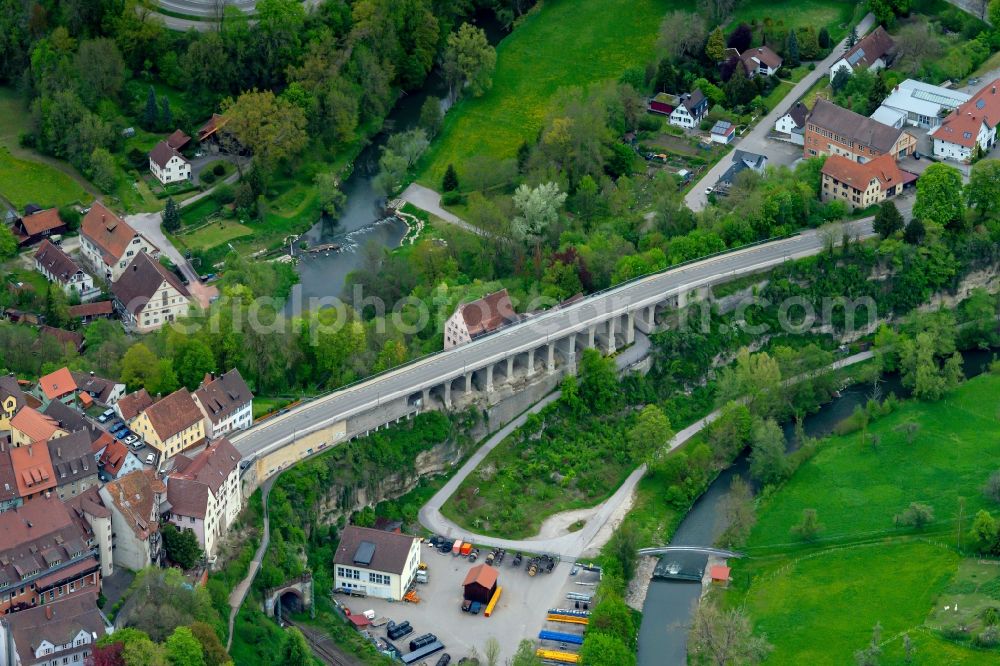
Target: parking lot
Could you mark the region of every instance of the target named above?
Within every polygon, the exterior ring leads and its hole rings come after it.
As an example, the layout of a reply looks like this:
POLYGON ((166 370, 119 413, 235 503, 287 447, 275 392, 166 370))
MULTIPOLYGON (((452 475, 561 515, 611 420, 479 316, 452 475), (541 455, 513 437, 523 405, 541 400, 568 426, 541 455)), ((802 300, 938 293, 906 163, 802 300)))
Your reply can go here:
MULTIPOLYGON (((502 588, 500 599, 491 617, 461 612, 464 578, 471 567, 483 562, 488 549, 483 549, 478 561, 471 565, 466 558, 439 553, 426 542, 422 545, 422 561, 428 565, 428 584, 417 584, 416 591, 420 598, 420 603, 394 602, 373 598, 354 598, 339 594, 335 598, 356 614, 372 609, 377 616, 386 617, 398 623, 407 620, 413 625, 414 632, 394 643, 402 651, 407 653, 409 640, 425 633, 434 633, 445 646, 444 652, 450 654, 454 663, 470 654, 473 646, 482 657, 487 639, 494 636, 501 645, 500 664, 513 656, 521 639, 527 638, 536 643, 539 631, 545 628, 569 632, 580 630, 546 626, 547 609, 572 607, 572 602, 565 599, 566 590, 570 588, 592 594, 594 588, 574 585, 579 575, 570 578, 571 562, 557 563, 552 572, 529 577, 525 569, 526 558, 518 568, 512 568, 513 553, 509 553, 499 567, 498 585, 502 588)), ((368 629, 374 635, 384 638, 386 629, 382 627, 368 629)), ((436 655, 426 660, 430 665, 436 662, 436 655)))

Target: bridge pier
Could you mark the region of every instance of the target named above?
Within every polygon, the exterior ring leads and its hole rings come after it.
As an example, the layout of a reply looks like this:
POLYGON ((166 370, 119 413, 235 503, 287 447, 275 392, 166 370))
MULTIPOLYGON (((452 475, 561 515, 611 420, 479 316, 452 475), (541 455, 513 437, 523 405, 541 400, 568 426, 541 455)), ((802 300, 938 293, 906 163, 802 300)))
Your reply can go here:
POLYGON ((615 353, 616 349, 616 333, 618 317, 616 316, 608 320, 607 325, 607 341, 606 354, 610 355, 615 353))
POLYGON ((555 361, 554 357, 555 349, 555 342, 549 342, 547 346, 547 362, 546 366, 547 372, 551 374, 551 373, 555 371, 555 361))
POLYGON ((592 326, 588 328, 587 335, 588 335, 587 348, 591 349, 595 348, 596 326, 592 326))
POLYGON ((493 372, 494 364, 490 363, 486 368, 486 384, 485 389, 487 393, 491 393, 494 391, 493 378, 493 372))
POLYGON ((506 384, 513 384, 514 380, 514 367, 515 357, 513 355, 507 358, 506 377, 506 384))
POLYGON ((465 391, 467 394, 472 392, 473 384, 473 373, 468 371, 465 375, 465 391))
POLYGON ((528 365, 526 375, 528 377, 532 377, 535 372, 535 351, 537 351, 533 348, 528 351, 528 365))
POLYGON ((636 321, 635 314, 631 311, 626 314, 627 320, 625 334, 625 339, 626 345, 632 345, 635 341, 635 335, 636 321))
POLYGON ((431 393, 430 388, 425 388, 422 390, 421 405, 421 409, 428 409, 430 406, 431 393))
POLYGON ((451 386, 452 380, 448 380, 444 385, 443 399, 445 407, 448 409, 452 409, 451 390, 451 386))
POLYGON ((572 374, 576 374, 576 335, 574 334, 564 339, 565 341, 565 351, 564 351, 567 369, 567 373, 572 374))
POLYGON ((651 334, 655 328, 655 315, 656 305, 650 305, 645 308, 636 316, 634 315, 635 326, 645 334, 651 334))

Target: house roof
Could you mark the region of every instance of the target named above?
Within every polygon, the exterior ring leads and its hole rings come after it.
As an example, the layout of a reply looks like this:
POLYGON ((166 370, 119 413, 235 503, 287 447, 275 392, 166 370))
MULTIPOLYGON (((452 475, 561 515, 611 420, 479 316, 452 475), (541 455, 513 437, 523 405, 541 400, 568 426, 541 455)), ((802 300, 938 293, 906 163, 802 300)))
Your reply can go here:
POLYGON ((47 239, 43 239, 34 256, 34 260, 43 268, 63 283, 67 283, 75 274, 82 272, 78 264, 68 255, 47 239))
POLYGON ((162 494, 165 490, 163 483, 157 478, 154 471, 149 468, 132 472, 120 478, 107 483, 104 488, 115 508, 123 517, 136 536, 144 540, 160 529, 155 517, 158 506, 156 495, 162 494))
POLYGON ((192 138, 181 130, 177 128, 166 140, 167 145, 175 150, 180 151, 192 138))
POLYGON ((503 289, 487 295, 475 301, 461 305, 460 310, 469 333, 470 337, 486 334, 518 319, 517 315, 514 311, 507 290, 503 289))
POLYGON ((943 120, 941 124, 929 134, 935 139, 971 148, 975 146, 980 129, 984 124, 990 128, 996 127, 1000 118, 1000 78, 985 86, 973 97, 962 104, 943 120))
POLYGON ((682 104, 688 111, 688 112, 693 114, 693 110, 701 103, 705 101, 705 97, 701 90, 697 88, 683 98, 682 104))
POLYGON ((165 141, 159 141, 149 153, 149 158, 161 168, 165 168, 169 161, 175 156, 186 163, 187 161, 182 154, 172 147, 165 141))
MULTIPOLYGON (((213 495, 219 495, 219 490, 229 477, 240 465, 240 461, 244 456, 224 437, 213 442, 200 453, 192 459, 182 468, 170 475, 170 480, 167 486, 169 493, 171 485, 176 479, 184 479, 207 486, 213 495)), ((174 510, 177 511, 177 505, 173 500, 173 493, 170 493, 170 503, 174 505, 174 510)), ((184 515, 198 515, 185 513, 184 515)))
POLYGON ((19 498, 19 490, 13 465, 9 452, 10 448, 10 438, 9 434, 0 435, 0 502, 7 502, 19 498))
POLYGON ((183 387, 148 407, 144 411, 158 437, 164 441, 192 426, 204 418, 188 390, 183 387))
POLYGON ((100 316, 105 315, 109 316, 113 314, 113 302, 109 300, 103 301, 96 301, 68 307, 70 317, 77 318, 100 316))
POLYGON ((757 171, 762 171, 766 165, 767 160, 766 156, 739 150, 735 150, 733 154, 733 162, 724 174, 720 177, 719 181, 726 183, 733 183, 737 175, 743 171, 749 169, 757 171))
POLYGON ((713 125, 711 132, 713 134, 718 134, 727 135, 733 132, 735 128, 730 121, 720 120, 713 125))
POLYGON ((863 145, 872 147, 883 153, 890 152, 903 133, 903 129, 889 126, 839 106, 822 98, 817 98, 815 105, 809 117, 808 122, 863 145))
POLYGON ((167 498, 171 506, 171 513, 180 516, 204 519, 207 513, 209 488, 204 484, 184 477, 177 478, 170 477, 167 486, 167 498))
POLYGON ((413 542, 418 537, 351 525, 344 528, 334 559, 334 563, 349 566, 362 566, 367 569, 398 574, 402 574, 413 542), (373 544, 374 550, 369 557, 366 552, 367 564, 355 564, 357 555, 363 543, 373 544))
MULTIPOLYGON (((83 593, 66 597, 4 616, 3 623, 9 628, 21 664, 33 664, 39 662, 34 654, 44 640, 54 646, 71 645, 80 633, 96 634, 99 639, 108 632, 107 624, 97 605, 97 594, 96 589, 91 593, 83 593)), ((45 663, 62 655, 63 651, 57 648, 53 653, 45 656, 45 663)), ((65 650, 69 654, 80 648, 71 647, 65 650)))
POLYGON ((101 431, 101 433, 98 438, 92 441, 91 446, 91 451, 95 455, 105 449, 111 444, 116 441, 109 433, 101 431))
POLYGON ((53 327, 46 325, 40 325, 38 328, 40 336, 48 336, 54 338, 62 345, 73 345, 75 350, 80 350, 84 345, 84 340, 83 335, 77 332, 53 327))
POLYGON ((217 423, 229 416, 239 408, 253 400, 253 395, 238 370, 235 368, 213 380, 209 374, 194 394, 206 415, 213 423, 217 423))
POLYGON ((65 224, 61 219, 56 208, 52 208, 26 215, 21 218, 21 223, 27 233, 31 235, 36 235, 59 228, 65 224))
POLYGON ((57 487, 97 474, 97 465, 91 450, 91 439, 87 431, 80 430, 62 437, 50 440, 47 444, 49 454, 56 479, 57 487))
POLYGON ((99 402, 106 403, 117 386, 121 385, 120 383, 104 378, 97 376, 93 373, 71 372, 73 378, 78 390, 87 392, 99 402))
POLYGON ((4 402, 10 397, 15 398, 15 411, 20 410, 26 403, 25 395, 17 381, 16 377, 8 375, 0 376, 0 403, 4 402))
POLYGON ((10 455, 20 496, 24 497, 55 488, 57 483, 50 456, 46 445, 41 442, 36 442, 11 449, 10 455))
POLYGON ((886 125, 896 127, 902 127, 908 115, 903 111, 883 105, 874 111, 870 116, 871 119, 886 125))
POLYGON ((723 565, 715 565, 710 568, 710 575, 712 580, 727 581, 730 579, 731 568, 723 565))
POLYGON ((130 312, 135 315, 143 309, 162 284, 165 281, 185 298, 189 298, 190 294, 187 289, 175 275, 146 253, 139 253, 111 286, 111 290, 117 300, 130 312))
POLYGON ((120 411, 123 420, 129 421, 136 417, 136 416, 154 403, 144 387, 132 393, 124 395, 117 403, 117 406, 120 411))
POLYGON ((881 25, 857 42, 857 44, 845 53, 842 59, 846 60, 851 67, 856 70, 860 68, 867 69, 879 59, 885 57, 892 49, 895 43, 881 25))
POLYGON ((784 60, 775 52, 767 46, 762 46, 749 49, 743 52, 740 57, 748 71, 752 72, 757 70, 758 66, 755 61, 762 63, 770 69, 779 69, 784 60))
POLYGON ((76 391, 77 387, 73 377, 66 366, 49 374, 42 376, 39 380, 39 386, 45 395, 50 400, 54 400, 65 395, 76 391))
POLYGON ((929 117, 937 117, 942 109, 954 109, 970 99, 970 95, 963 92, 929 84, 912 79, 907 79, 894 87, 891 93, 882 103, 882 107, 888 107, 906 112, 911 112, 929 117))
POLYGON ((98 427, 81 412, 57 400, 52 400, 42 411, 44 416, 54 420, 61 429, 67 432, 72 432, 83 429, 87 430, 92 440, 97 438, 101 432, 98 427))
POLYGON ((23 433, 33 442, 41 442, 47 440, 59 431, 58 421, 51 417, 44 415, 33 408, 26 406, 19 410, 10 421, 11 427, 23 433))
POLYGON ((64 502, 70 510, 72 516, 85 521, 84 513, 99 518, 111 518, 111 511, 105 506, 99 492, 100 490, 99 486, 91 486, 91 487, 64 502))
POLYGON ((15 584, 30 572, 47 570, 59 565, 50 564, 54 559, 66 562, 90 550, 87 541, 93 536, 89 527, 76 523, 67 507, 55 497, 38 497, 20 506, 0 514, 0 587, 15 584))
POLYGON ((659 92, 651 99, 653 101, 675 107, 680 104, 680 99, 678 95, 672 94, 665 92, 659 92))
POLYGON ((801 102, 797 101, 788 110, 785 115, 790 116, 796 127, 801 128, 805 126, 806 120, 809 114, 809 108, 801 102))
POLYGON ((822 173, 850 186, 862 191, 867 189, 872 180, 878 180, 882 191, 900 184, 906 184, 917 179, 916 175, 900 169, 895 159, 890 154, 884 154, 863 164, 854 161, 842 156, 834 155, 828 157, 823 166, 822 173))
POLYGON ((498 570, 489 565, 482 563, 469 569, 463 583, 463 587, 472 584, 477 584, 487 589, 492 589, 497 582, 498 578, 498 570))
POLYGON ((113 477, 117 477, 119 472, 130 454, 128 447, 120 440, 114 440, 106 446, 99 460, 100 464, 104 467, 104 471, 113 477))
POLYGON ((99 202, 95 202, 88 213, 84 217, 81 224, 81 234, 100 250, 104 262, 109 266, 115 264, 124 254, 127 247, 138 234, 132 227, 99 202))
POLYGON ((203 141, 213 135, 226 124, 227 120, 225 117, 219 114, 213 113, 211 117, 198 131, 198 140, 203 141))

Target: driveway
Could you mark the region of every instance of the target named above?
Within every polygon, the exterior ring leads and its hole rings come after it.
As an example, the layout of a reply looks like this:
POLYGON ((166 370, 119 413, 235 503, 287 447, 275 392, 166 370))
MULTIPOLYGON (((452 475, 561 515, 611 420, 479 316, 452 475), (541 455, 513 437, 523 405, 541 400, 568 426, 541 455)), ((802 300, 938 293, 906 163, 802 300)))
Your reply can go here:
POLYGON ((471 233, 484 236, 483 230, 463 220, 452 213, 442 208, 440 204, 441 195, 433 190, 413 182, 403 192, 399 198, 421 209, 438 217, 444 221, 459 227, 471 233))
POLYGON ((216 287, 203 284, 198 275, 188 261, 164 234, 161 228, 162 214, 158 213, 142 213, 125 217, 126 222, 143 235, 165 254, 179 269, 189 283, 187 288, 202 308, 207 308, 213 299, 219 295, 216 287))
MULTIPOLYGON (((833 48, 829 56, 816 64, 816 68, 800 81, 772 111, 758 121, 750 131, 734 143, 735 148, 771 157, 776 151, 777 142, 768 140, 767 136, 777 121, 787 110, 791 103, 803 96, 820 78, 827 76, 828 68, 843 55, 846 39, 833 48)), ((685 202, 691 210, 698 211, 704 208, 707 202, 706 188, 714 185, 731 164, 731 159, 724 158, 705 173, 701 180, 695 184, 685 197, 685 202)), ((874 24, 874 17, 869 12, 857 26, 858 35, 865 35, 874 24)))

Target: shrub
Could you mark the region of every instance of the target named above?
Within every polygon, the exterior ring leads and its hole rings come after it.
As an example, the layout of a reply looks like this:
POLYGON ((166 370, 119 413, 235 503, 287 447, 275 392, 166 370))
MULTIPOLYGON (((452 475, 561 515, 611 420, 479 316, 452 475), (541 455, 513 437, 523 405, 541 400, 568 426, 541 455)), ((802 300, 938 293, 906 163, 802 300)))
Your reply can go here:
POLYGON ((221 176, 225 174, 226 168, 224 163, 220 162, 213 165, 212 173, 216 176, 221 176))
POLYGON ((894 517, 894 523, 899 526, 904 526, 915 527, 919 529, 934 521, 933 507, 921 503, 913 502, 907 509, 894 517))
POLYGON ((457 192, 451 191, 444 194, 441 199, 443 205, 459 205, 465 202, 465 197, 461 194, 457 192))
POLYGON ((74 231, 78 229, 81 221, 81 216, 76 208, 69 206, 65 206, 58 209, 58 214, 60 218, 66 225, 69 231, 74 231))
POLYGON ((214 192, 213 197, 220 205, 226 205, 234 202, 236 196, 234 186, 225 183, 218 186, 214 192))
POLYGON ((204 170, 200 175, 199 178, 202 183, 208 184, 212 184, 216 179, 216 175, 211 171, 204 170))
POLYGON ((644 114, 646 115, 641 116, 638 122, 638 130, 652 132, 659 131, 663 126, 662 118, 650 113, 644 114))

